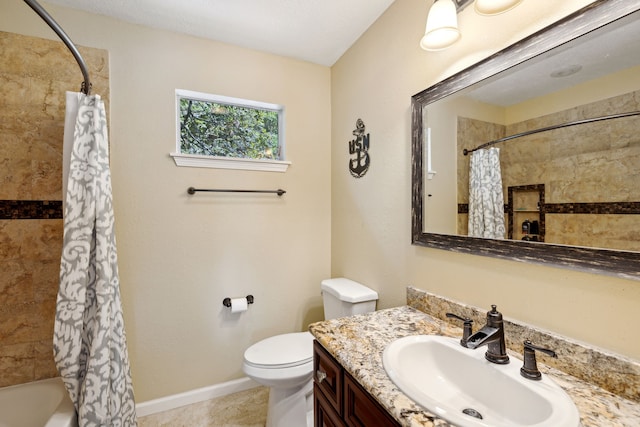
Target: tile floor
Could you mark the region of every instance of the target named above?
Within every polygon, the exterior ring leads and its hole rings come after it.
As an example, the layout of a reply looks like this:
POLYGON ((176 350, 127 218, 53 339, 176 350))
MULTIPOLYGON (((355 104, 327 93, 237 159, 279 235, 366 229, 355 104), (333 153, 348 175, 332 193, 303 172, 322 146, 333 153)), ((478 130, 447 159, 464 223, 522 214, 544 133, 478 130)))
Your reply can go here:
POLYGON ((252 389, 210 400, 139 418, 138 427, 264 427, 266 421, 269 390, 267 387, 258 387, 252 389))

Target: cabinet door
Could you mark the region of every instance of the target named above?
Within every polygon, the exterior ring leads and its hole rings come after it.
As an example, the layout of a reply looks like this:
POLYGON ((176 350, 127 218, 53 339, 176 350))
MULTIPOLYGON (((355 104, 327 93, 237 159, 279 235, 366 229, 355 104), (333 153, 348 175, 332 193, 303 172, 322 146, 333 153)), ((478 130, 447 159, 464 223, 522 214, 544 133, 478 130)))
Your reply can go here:
POLYGON ((342 416, 343 372, 342 368, 328 352, 316 341, 314 341, 314 382, 318 389, 324 396, 338 416, 342 416))
POLYGON ((398 427, 399 425, 386 411, 380 404, 376 401, 346 372, 344 375, 345 393, 344 398, 344 419, 348 427, 398 427))
POLYGON ((336 413, 332 406, 323 395, 317 384, 314 384, 314 427, 345 427, 345 425, 336 413))

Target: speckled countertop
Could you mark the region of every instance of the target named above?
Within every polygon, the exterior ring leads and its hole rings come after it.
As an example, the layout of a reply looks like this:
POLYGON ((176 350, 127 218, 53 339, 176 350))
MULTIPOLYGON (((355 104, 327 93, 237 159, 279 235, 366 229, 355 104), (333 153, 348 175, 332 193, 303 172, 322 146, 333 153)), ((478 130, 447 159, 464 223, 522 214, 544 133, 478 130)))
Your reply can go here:
MULTIPOLYGON (((382 353, 387 345, 398 338, 410 335, 432 334, 456 337, 461 336, 461 329, 408 306, 382 310, 372 313, 314 323, 310 327, 310 331, 316 338, 369 393, 403 426, 450 426, 453 425, 424 410, 396 388, 385 372, 382 363, 382 353)), ((573 400, 579 410, 583 427, 599 427, 616 426, 625 427, 640 426, 640 403, 620 397, 603 389, 553 368, 544 365, 539 358, 538 365, 543 375, 548 375, 566 391, 573 400)), ((519 354, 509 351, 510 356, 515 359, 522 359, 519 354)))

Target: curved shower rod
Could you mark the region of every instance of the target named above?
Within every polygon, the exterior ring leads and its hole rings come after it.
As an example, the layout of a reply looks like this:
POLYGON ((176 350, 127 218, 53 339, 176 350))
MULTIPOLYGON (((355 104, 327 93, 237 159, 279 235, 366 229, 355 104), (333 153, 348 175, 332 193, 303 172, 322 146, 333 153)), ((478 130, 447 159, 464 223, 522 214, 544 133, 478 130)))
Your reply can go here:
POLYGON ((24 0, 24 2, 32 8, 49 26, 60 38, 71 52, 79 66, 83 75, 84 80, 80 89, 84 94, 89 95, 91 91, 91 84, 88 69, 80 53, 72 41, 60 26, 36 0, 24 0))
POLYGON ((471 149, 463 149, 463 154, 466 156, 473 152, 493 145, 502 142, 534 134, 557 129, 600 121, 608 120, 640 115, 640 111, 635 111, 633 112, 623 113, 604 116, 580 120, 575 121, 527 131, 512 135, 488 142, 471 149))

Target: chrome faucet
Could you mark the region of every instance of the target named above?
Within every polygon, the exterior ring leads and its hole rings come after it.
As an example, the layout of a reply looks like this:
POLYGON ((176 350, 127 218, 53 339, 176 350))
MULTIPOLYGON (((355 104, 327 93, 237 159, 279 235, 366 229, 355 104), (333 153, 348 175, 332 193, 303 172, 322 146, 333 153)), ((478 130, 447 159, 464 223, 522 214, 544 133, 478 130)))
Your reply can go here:
POLYGON ((509 357, 506 352, 506 344, 504 334, 503 318, 501 313, 497 311, 496 305, 492 305, 492 310, 487 313, 487 324, 467 339, 466 344, 466 348, 475 349, 487 343, 488 348, 485 354, 485 358, 492 363, 501 364, 505 364, 509 363, 509 357))

